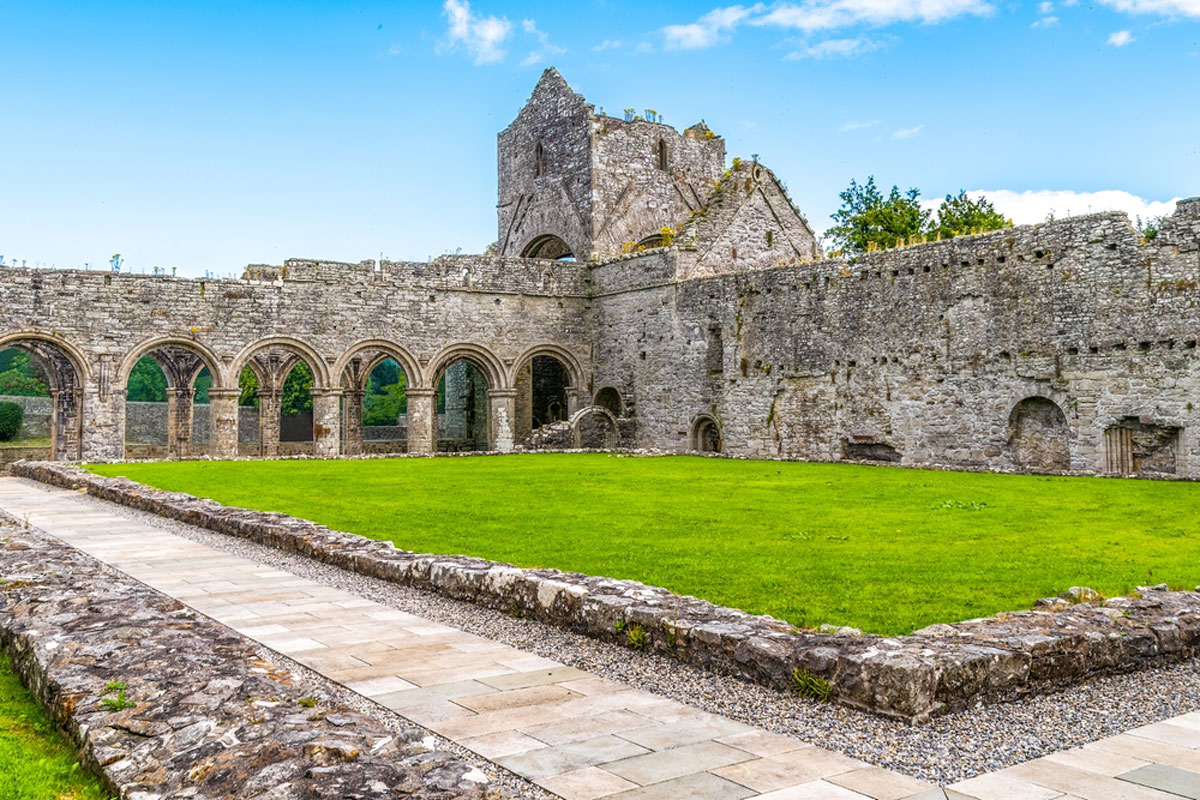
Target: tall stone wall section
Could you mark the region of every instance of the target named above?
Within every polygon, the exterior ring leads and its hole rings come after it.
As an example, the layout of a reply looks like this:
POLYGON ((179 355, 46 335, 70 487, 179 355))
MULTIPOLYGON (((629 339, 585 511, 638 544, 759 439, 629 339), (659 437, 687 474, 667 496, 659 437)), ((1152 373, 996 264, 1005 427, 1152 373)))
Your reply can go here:
POLYGON ((678 449, 694 419, 707 413, 719 420, 725 452, 751 456, 833 460, 856 456, 909 464, 991 469, 1040 468, 1050 455, 1022 450, 1022 432, 1054 424, 1057 415, 1021 401, 1041 397, 1059 408, 1062 441, 1070 471, 1200 476, 1200 449, 1191 434, 1200 402, 1200 362, 1197 358, 1200 200, 1183 202, 1156 242, 1142 243, 1124 214, 1101 214, 873 254, 853 263, 825 261, 688 281, 670 282, 670 260, 681 274, 690 270, 688 252, 608 264, 596 270, 598 332, 596 381, 624 387, 637 404, 639 445, 678 449), (1134 453, 1124 465, 1112 462, 1124 436, 1134 453))

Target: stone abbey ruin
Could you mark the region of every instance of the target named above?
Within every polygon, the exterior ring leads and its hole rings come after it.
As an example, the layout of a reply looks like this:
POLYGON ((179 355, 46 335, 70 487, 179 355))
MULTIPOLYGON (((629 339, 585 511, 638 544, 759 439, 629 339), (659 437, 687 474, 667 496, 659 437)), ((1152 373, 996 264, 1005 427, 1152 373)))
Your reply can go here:
POLYGON ((680 132, 658 122, 600 115, 550 69, 514 122, 498 136, 498 240, 483 256, 443 256, 428 263, 288 261, 282 266, 249 266, 240 281, 86 272, 1 269, 0 346, 30 353, 51 386, 44 419, 54 459, 102 460, 149 455, 222 457, 307 452, 322 456, 374 452, 618 446, 816 460, 859 460, 965 468, 1197 477, 1200 473, 1199 402, 1200 199, 1182 201, 1153 241, 1143 242, 1123 213, 1103 213, 868 254, 854 262, 824 257, 812 230, 770 170, 755 161, 725 161, 724 142, 701 123, 680 132), (362 399, 370 371, 388 359, 404 371, 406 404, 392 426, 363 426, 362 399), (311 419, 299 434, 281 431, 280 398, 286 376, 301 362, 312 372, 311 419), (156 408, 125 401, 129 374, 148 355, 167 376, 167 402, 156 408), (238 405, 244 369, 257 381, 257 406, 238 405), (207 369, 209 404, 193 403, 195 379, 207 369))

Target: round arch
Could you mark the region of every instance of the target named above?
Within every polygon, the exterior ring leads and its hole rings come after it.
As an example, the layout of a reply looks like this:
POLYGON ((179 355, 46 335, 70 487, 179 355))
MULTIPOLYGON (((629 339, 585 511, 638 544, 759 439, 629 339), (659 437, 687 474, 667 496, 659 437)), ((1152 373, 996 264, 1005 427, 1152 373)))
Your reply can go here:
POLYGON ((1023 470, 1040 471, 1062 471, 1070 468, 1071 439, 1072 433, 1066 413, 1060 404, 1042 394, 1034 394, 1022 398, 1013 405, 1007 419, 1008 435, 1006 445, 1015 466, 1023 470))
POLYGON ((700 414, 693 419, 690 426, 689 447, 690 451, 705 453, 720 453, 723 449, 723 437, 722 428, 719 421, 712 414, 700 414))
POLYGON ((0 349, 6 349, 12 347, 19 347, 22 340, 31 340, 58 348, 69 361, 78 374, 81 384, 88 382, 91 378, 91 373, 88 361, 81 350, 66 340, 50 332, 35 328, 24 328, 0 334, 0 349))
POLYGON ((489 390, 506 389, 510 387, 507 377, 507 373, 501 361, 486 347, 469 343, 458 343, 445 348, 430 361, 430 365, 424 377, 429 381, 422 387, 436 389, 437 384, 446 368, 453 362, 462 359, 471 363, 481 371, 487 381, 489 390))
MULTIPOLYGON (((191 352, 208 368, 215 387, 224 387, 228 385, 225 374, 221 368, 221 362, 209 348, 196 340, 181 337, 161 336, 145 340, 130 350, 122 360, 118 373, 119 386, 125 386, 134 367, 140 359, 161 348, 168 347, 177 347, 191 352)), ((199 366, 189 375, 193 380, 199 373, 199 366)))
POLYGON ((571 416, 569 421, 574 449, 609 449, 620 446, 620 429, 616 418, 608 409, 593 405, 581 409, 571 416), (603 430, 588 424, 591 418, 597 417, 602 420, 603 430), (595 442, 596 437, 602 437, 604 442, 595 442))
POLYGON ((334 388, 334 384, 331 380, 327 362, 318 354, 316 350, 301 340, 284 336, 275 336, 258 340, 245 347, 233 359, 229 374, 240 375, 242 370, 256 353, 264 349, 277 347, 288 350, 306 362, 314 377, 314 389, 325 389, 334 388))
POLYGON ((608 410, 617 417, 624 416, 624 401, 620 392, 614 387, 610 385, 604 385, 596 393, 593 399, 593 404, 604 408, 608 410))
POLYGON ((405 347, 386 339, 365 339, 353 343, 335 363, 330 373, 340 381, 345 371, 354 357, 361 353, 373 350, 378 351, 378 355, 370 362, 364 365, 363 376, 369 375, 372 369, 385 359, 390 358, 396 361, 405 372, 409 387, 424 387, 424 377, 418 362, 405 347))
POLYGON ((566 367, 570 384, 576 387, 584 385, 582 368, 578 359, 566 348, 552 344, 542 344, 530 348, 514 361, 511 369, 508 373, 508 385, 515 385, 517 375, 526 363, 536 356, 549 356, 557 359, 566 367))
POLYGON ((577 257, 565 240, 555 234, 543 234, 534 237, 521 249, 520 254, 523 258, 550 260, 571 260, 577 257))

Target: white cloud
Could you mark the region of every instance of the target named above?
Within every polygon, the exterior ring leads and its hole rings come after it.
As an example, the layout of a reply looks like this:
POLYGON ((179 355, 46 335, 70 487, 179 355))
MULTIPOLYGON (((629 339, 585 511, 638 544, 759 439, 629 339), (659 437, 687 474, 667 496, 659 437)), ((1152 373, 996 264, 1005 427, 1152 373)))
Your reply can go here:
MULTIPOLYGON (((998 212, 1011 219, 1016 225, 1034 224, 1046 221, 1049 216, 1062 217, 1107 211, 1125 211, 1133 220, 1139 216, 1142 220, 1172 214, 1179 197, 1166 201, 1150 201, 1122 190, 1108 190, 1093 192, 1058 191, 1048 190, 1016 192, 1011 190, 974 190, 967 193, 975 198, 982 196, 989 200, 998 212)), ((934 210, 943 202, 941 198, 921 201, 924 207, 934 210)))
POLYGON ((773 26, 793 28, 809 32, 834 29, 863 23, 880 26, 901 22, 917 22, 925 24, 934 24, 962 16, 990 16, 996 9, 986 0, 812 0, 802 4, 786 2, 774 5, 769 12, 752 20, 750 24, 761 26, 773 26))
POLYGON ((762 11, 761 3, 748 8, 740 5, 716 8, 702 16, 694 23, 670 25, 663 27, 666 48, 682 50, 707 48, 721 41, 723 37, 752 15, 762 11))
POLYGON ((878 120, 874 120, 870 121, 849 121, 842 125, 838 130, 839 134, 872 127, 878 125, 880 121, 878 120))
POLYGON ((566 52, 565 48, 552 44, 546 34, 538 29, 534 20, 525 18, 522 22, 522 28, 525 33, 535 37, 538 42, 538 47, 529 53, 521 62, 522 66, 530 66, 541 62, 554 55, 560 55, 566 52))
POLYGON ((614 40, 606 39, 600 44, 593 47, 593 51, 600 52, 612 49, 619 49, 623 46, 621 40, 614 40))
POLYGON ((1060 21, 1057 16, 1047 16, 1031 24, 1031 28, 1045 28, 1054 27, 1058 25, 1060 21))
POLYGON ((921 124, 910 128, 900 129, 893 132, 891 137, 894 139, 905 139, 913 137, 923 129, 925 125, 921 124))
POLYGON ((461 45, 474 57, 474 64, 480 65, 498 62, 503 59, 507 52, 501 46, 512 33, 512 24, 506 18, 493 16, 481 17, 474 15, 467 0, 445 0, 443 10, 448 22, 447 38, 449 47, 453 49, 461 45))
POLYGON ((1099 0, 1102 4, 1110 6, 1121 12, 1137 14, 1152 14, 1175 17, 1200 17, 1200 0, 1099 0))
POLYGON ((636 52, 641 53, 654 53, 654 46, 649 42, 643 41, 634 48, 636 52))
POLYGON ((1107 40, 1107 44, 1116 47, 1123 47, 1135 40, 1130 31, 1124 30, 1112 33, 1107 40))
POLYGON ((785 60, 798 60, 806 58, 821 59, 836 57, 849 57, 877 50, 885 46, 884 42, 870 39, 865 37, 826 40, 814 45, 790 52, 785 56, 785 60))
POLYGON ((1038 4, 1038 13, 1043 16, 1051 13, 1054 9, 1054 4, 1049 0, 1045 0, 1038 4))

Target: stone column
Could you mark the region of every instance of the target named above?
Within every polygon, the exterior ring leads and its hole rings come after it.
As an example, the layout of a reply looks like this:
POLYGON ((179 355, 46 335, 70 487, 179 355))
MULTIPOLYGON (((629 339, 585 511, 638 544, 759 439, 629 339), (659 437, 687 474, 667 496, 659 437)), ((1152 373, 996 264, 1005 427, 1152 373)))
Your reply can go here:
POLYGON ((360 455, 364 452, 363 437, 362 411, 364 392, 359 390, 344 390, 343 395, 343 452, 347 455, 360 455))
POLYGON ((341 389, 323 388, 313 388, 311 392, 313 407, 313 430, 314 452, 317 457, 326 458, 336 457, 340 450, 340 407, 341 389))
POLYGON ((434 431, 435 405, 435 391, 429 388, 420 389, 408 388, 406 392, 407 400, 407 453, 428 454, 435 452, 434 431))
POLYGON ((93 383, 88 386, 84 395, 81 452, 81 458, 86 461, 105 461, 124 459, 125 399, 125 389, 112 390, 102 397, 93 383))
POLYGON ((261 456, 268 458, 277 458, 279 453, 280 419, 280 392, 276 390, 261 390, 258 394, 259 400, 260 436, 261 456))
POLYGON ((489 432, 489 449, 508 453, 514 449, 514 428, 516 397, 516 389, 489 389, 488 394, 490 419, 489 432))
POLYGON ((189 456, 192 424, 192 412, 193 392, 191 388, 168 387, 166 391, 168 408, 167 421, 167 442, 168 458, 185 458, 189 456))
POLYGON ((579 387, 572 385, 568 385, 564 389, 565 391, 567 408, 566 409, 566 419, 570 419, 581 407, 579 387))
POLYGON ((210 406, 210 450, 213 457, 226 459, 238 457, 239 429, 239 412, 238 401, 241 393, 238 388, 226 389, 209 388, 210 406))

